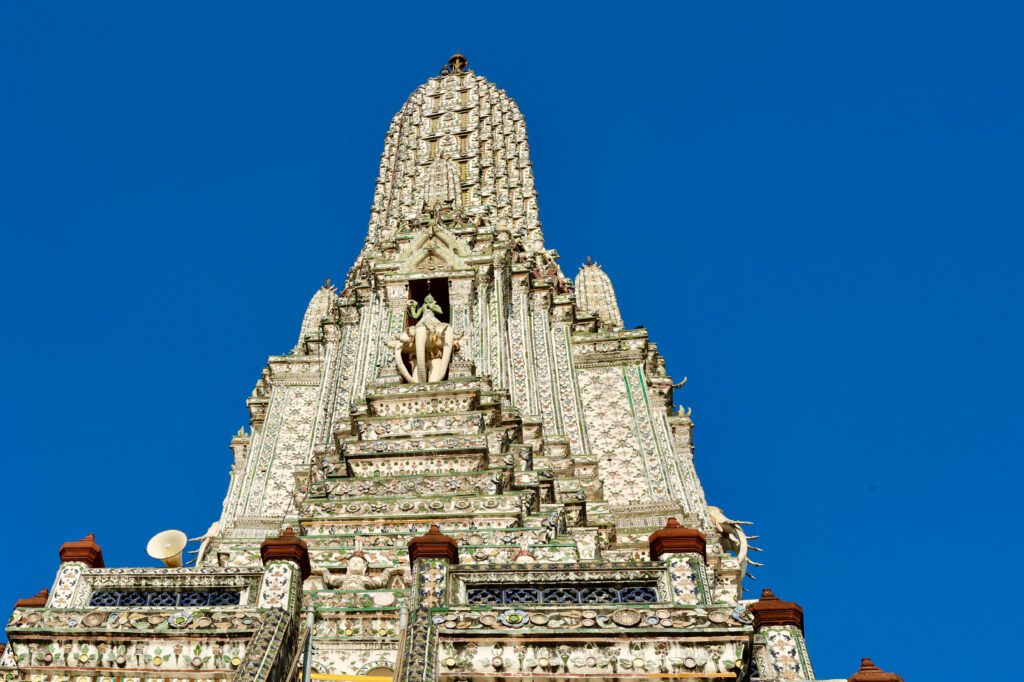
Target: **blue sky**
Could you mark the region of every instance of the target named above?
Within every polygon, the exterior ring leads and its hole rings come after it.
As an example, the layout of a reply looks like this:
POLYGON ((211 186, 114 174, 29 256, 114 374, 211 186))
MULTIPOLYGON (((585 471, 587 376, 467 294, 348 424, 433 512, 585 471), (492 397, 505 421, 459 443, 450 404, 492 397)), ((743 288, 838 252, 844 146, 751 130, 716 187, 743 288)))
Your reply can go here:
POLYGON ((765 586, 805 607, 811 654, 820 677, 848 677, 864 655, 910 679, 953 680, 948 653, 988 651, 992 624, 1010 622, 1008 579, 1021 559, 1014 530, 1021 477, 1022 350, 1022 9, 1019 3, 971 2, 571 4, 204 3, 146 4, 0 3, 0 196, 5 384, 0 400, 7 551, 0 566, 0 607, 51 584, 60 543, 94 531, 111 565, 149 564, 143 548, 151 533, 172 526, 196 535, 218 516, 231 458, 227 440, 248 419, 244 403, 268 356, 292 348, 307 299, 327 277, 342 281, 363 240, 383 136, 405 96, 461 49, 475 70, 509 91, 526 115, 546 237, 570 275, 588 254, 602 263, 616 285, 626 324, 647 326, 676 378, 690 377, 677 398, 695 414, 698 468, 710 502, 755 525, 766 551, 752 593, 765 586))

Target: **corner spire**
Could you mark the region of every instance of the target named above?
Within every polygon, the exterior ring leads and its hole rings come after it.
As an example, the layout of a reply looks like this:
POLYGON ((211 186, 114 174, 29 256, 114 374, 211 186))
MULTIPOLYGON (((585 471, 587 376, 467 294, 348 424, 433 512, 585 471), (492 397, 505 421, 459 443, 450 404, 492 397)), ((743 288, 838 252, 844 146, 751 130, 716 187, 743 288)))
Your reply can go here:
POLYGON ((576 289, 577 301, 581 309, 596 314, 603 324, 612 329, 620 329, 624 326, 614 290, 610 279, 600 266, 588 256, 587 260, 581 267, 576 279, 576 289))

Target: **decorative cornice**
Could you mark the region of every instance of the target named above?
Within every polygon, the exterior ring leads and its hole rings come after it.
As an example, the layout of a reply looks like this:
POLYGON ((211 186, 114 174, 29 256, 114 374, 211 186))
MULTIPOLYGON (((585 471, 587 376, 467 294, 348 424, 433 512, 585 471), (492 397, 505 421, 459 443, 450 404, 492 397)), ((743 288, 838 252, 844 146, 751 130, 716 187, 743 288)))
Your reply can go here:
POLYGON ((290 526, 277 537, 264 540, 260 547, 261 560, 265 565, 273 561, 289 561, 297 564, 300 568, 303 581, 311 575, 311 568, 308 549, 306 542, 300 538, 290 526))
POLYGON ((706 561, 706 538, 700 531, 682 526, 675 517, 669 517, 665 528, 656 531, 649 537, 650 557, 652 561, 657 561, 665 554, 690 553, 700 554, 706 561))
POLYGON ((451 564, 459 564, 458 546, 456 540, 441 533, 438 525, 432 524, 426 534, 411 539, 408 544, 410 562, 414 562, 419 558, 438 558, 447 560, 451 564))
POLYGON ((90 533, 80 540, 63 543, 59 551, 59 555, 62 563, 69 562, 78 562, 83 563, 92 568, 104 568, 104 562, 101 548, 95 541, 94 535, 90 533))
POLYGON ((804 626, 804 617, 802 607, 795 603, 781 600, 768 588, 764 588, 759 600, 750 605, 749 609, 754 617, 754 627, 756 631, 768 626, 795 626, 803 632, 804 626))
POLYGON ((849 678, 848 682, 903 682, 903 678, 895 673, 885 672, 872 662, 870 658, 864 657, 862 660, 860 668, 854 675, 849 678))

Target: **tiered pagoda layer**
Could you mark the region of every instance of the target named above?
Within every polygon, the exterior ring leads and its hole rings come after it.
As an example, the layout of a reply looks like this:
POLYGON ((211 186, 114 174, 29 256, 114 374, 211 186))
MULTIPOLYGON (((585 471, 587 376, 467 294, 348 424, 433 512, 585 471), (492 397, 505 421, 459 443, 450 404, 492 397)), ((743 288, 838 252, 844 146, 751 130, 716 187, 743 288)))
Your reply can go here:
POLYGON ((50 593, 20 602, 10 621, 2 666, 9 680, 296 680, 306 663, 312 680, 738 680, 813 679, 800 607, 766 592, 756 601, 741 594, 750 548, 741 525, 707 503, 693 464, 691 416, 672 407, 675 385, 644 329, 624 329, 611 281, 597 264, 585 264, 574 282, 564 275, 542 235, 523 118, 513 100, 454 56, 442 72, 415 91, 394 119, 386 136, 367 239, 341 291, 327 283, 312 296, 292 352, 271 358, 248 402, 251 423, 230 441, 235 458, 222 515, 202 538, 195 568, 105 568, 94 538, 66 545, 50 593))

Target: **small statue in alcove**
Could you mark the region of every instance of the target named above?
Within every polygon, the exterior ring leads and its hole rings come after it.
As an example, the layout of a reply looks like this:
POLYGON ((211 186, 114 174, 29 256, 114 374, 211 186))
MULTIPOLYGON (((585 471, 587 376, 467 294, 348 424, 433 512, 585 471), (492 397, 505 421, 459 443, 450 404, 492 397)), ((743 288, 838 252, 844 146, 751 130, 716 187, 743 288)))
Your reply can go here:
POLYGON ((458 349, 457 337, 451 325, 440 320, 436 315, 443 315, 443 311, 432 295, 427 294, 421 306, 414 299, 408 302, 409 316, 419 321, 401 333, 395 335, 395 339, 386 344, 394 350, 396 366, 402 377, 409 383, 441 382, 447 373, 453 352, 458 349), (403 355, 408 356, 410 367, 407 367, 403 355))

